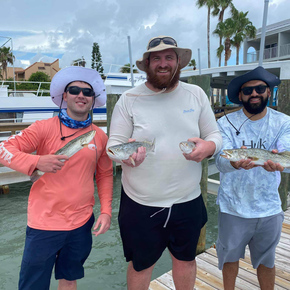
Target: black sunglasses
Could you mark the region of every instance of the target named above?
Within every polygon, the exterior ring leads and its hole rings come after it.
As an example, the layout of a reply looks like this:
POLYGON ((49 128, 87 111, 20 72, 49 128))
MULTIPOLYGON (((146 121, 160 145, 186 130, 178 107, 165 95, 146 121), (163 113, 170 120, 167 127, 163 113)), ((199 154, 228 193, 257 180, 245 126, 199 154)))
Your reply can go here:
POLYGON ((161 40, 164 44, 176 46, 177 48, 177 43, 173 38, 169 37, 165 37, 161 38, 155 38, 151 41, 150 42, 148 45, 147 50, 149 50, 149 48, 153 48, 159 45, 161 42, 161 40))
POLYGON ((241 92, 242 91, 244 95, 251 95, 254 89, 255 89, 256 93, 261 94, 265 92, 267 87, 269 86, 263 85, 257 85, 259 86, 254 86, 241 88, 241 92))
POLYGON ((73 95, 79 95, 82 90, 83 95, 87 97, 91 97, 95 96, 95 93, 93 89, 89 88, 81 88, 77 86, 71 86, 66 89, 66 92, 68 92, 73 95))

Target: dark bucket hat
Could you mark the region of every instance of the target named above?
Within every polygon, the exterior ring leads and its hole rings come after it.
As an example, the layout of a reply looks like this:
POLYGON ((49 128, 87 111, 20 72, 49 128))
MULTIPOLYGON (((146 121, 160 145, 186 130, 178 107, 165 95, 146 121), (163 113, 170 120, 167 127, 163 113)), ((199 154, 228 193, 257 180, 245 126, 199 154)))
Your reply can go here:
POLYGON ((240 102, 239 97, 239 93, 241 88, 243 84, 249 81, 256 80, 260 80, 264 82, 271 88, 272 88, 279 85, 281 81, 280 80, 277 76, 269 72, 259 65, 258 67, 251 71, 245 74, 235 78, 229 83, 227 93, 228 93, 228 97, 230 101, 236 104, 240 104, 243 102, 240 102))

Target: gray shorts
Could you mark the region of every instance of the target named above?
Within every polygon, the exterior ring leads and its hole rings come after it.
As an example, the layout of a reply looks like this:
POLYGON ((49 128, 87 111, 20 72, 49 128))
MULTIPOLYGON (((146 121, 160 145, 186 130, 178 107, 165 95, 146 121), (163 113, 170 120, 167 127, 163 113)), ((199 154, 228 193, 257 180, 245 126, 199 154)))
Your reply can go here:
POLYGON ((284 218, 284 213, 283 211, 278 214, 272 216, 261 218, 243 218, 228 214, 219 212, 218 221, 218 238, 216 243, 216 247, 219 263, 218 267, 221 271, 225 262, 234 262, 239 261, 240 258, 244 258, 246 245, 249 245, 252 265, 256 269, 261 264, 269 268, 274 268, 275 252, 276 247, 279 242, 284 218))

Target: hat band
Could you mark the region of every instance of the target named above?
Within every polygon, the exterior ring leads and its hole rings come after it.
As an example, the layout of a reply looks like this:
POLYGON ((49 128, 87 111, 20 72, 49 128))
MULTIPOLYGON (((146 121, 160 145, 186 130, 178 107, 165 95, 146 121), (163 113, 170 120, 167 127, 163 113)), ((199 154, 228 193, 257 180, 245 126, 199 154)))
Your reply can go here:
POLYGON ((149 42, 147 49, 148 51, 151 48, 153 48, 159 45, 160 45, 161 41, 165 44, 170 45, 177 47, 177 43, 173 38, 169 37, 165 37, 161 38, 155 38, 149 42))

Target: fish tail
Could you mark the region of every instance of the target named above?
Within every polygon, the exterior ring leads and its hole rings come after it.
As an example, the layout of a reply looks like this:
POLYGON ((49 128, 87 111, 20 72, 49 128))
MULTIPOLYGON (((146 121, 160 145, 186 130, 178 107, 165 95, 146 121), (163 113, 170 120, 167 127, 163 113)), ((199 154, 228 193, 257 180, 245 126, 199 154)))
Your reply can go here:
POLYGON ((31 182, 33 183, 39 179, 39 178, 45 173, 40 171, 40 170, 35 170, 30 177, 31 182))

